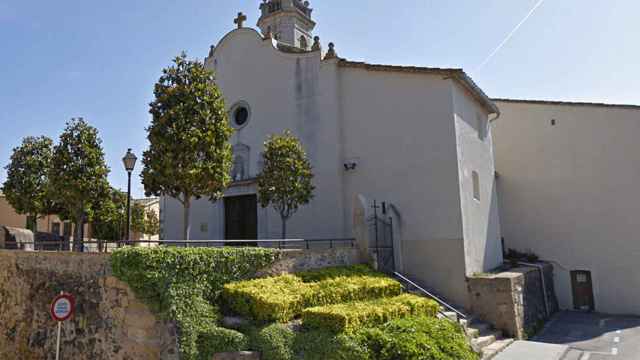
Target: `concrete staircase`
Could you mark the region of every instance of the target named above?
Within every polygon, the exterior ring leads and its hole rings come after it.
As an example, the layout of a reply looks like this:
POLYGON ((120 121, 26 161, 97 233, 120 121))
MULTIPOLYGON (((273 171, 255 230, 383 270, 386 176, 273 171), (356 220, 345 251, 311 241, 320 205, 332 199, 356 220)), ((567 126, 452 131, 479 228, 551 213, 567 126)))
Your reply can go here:
POLYGON ((419 296, 423 296, 437 301, 441 306, 441 310, 437 317, 447 319, 461 326, 468 338, 474 351, 482 355, 482 360, 491 360, 515 341, 512 339, 504 339, 501 331, 494 330, 491 325, 474 318, 465 315, 463 309, 451 305, 443 297, 435 295, 433 291, 422 288, 418 285, 399 273, 395 273, 395 277, 404 284, 408 292, 419 296))
POLYGON ((465 332, 474 350, 482 355, 482 360, 490 360, 492 359, 515 341, 508 338, 505 339, 501 331, 493 329, 490 324, 481 321, 476 319, 459 319, 457 314, 454 312, 445 312, 439 316, 441 317, 445 317, 450 320, 459 323, 465 332))

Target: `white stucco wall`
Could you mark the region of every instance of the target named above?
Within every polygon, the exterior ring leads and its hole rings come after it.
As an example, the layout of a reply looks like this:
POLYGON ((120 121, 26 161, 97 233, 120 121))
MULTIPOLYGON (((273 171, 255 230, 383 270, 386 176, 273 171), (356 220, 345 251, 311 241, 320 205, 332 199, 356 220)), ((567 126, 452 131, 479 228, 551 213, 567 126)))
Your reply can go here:
POLYGON ((498 209, 498 203, 497 190, 495 184, 495 171, 492 133, 490 120, 496 117, 492 114, 490 119, 487 111, 461 86, 455 82, 451 82, 454 101, 456 136, 458 160, 458 170, 464 239, 465 269, 467 276, 491 270, 501 265, 503 261, 498 209), (479 199, 475 199, 473 177, 474 172, 478 173, 479 185, 479 199))
POLYGON ((637 188, 640 181, 640 146, 637 138, 640 133, 640 108, 498 102, 503 114, 495 124, 495 149, 499 188, 502 231, 507 247, 523 251, 530 250, 555 264, 555 284, 561 307, 565 309, 573 309, 573 302, 569 270, 587 270, 592 272, 596 310, 607 313, 640 314, 640 274, 637 270, 640 242, 638 238, 638 217, 640 213, 640 193, 637 188), (553 118, 558 122, 555 126, 550 125, 553 118))
MULTIPOLYGON (((328 76, 321 76, 320 52, 301 54, 288 54, 275 49, 271 40, 265 41, 254 29, 245 28, 232 31, 221 40, 211 58, 207 59, 206 65, 216 72, 216 83, 221 88, 228 109, 241 100, 250 106, 251 116, 248 124, 234 134, 231 140, 232 146, 241 143, 250 147, 250 157, 249 173, 252 178, 258 173, 258 163, 264 142, 269 135, 289 129, 300 139, 306 150, 314 168, 316 191, 316 197, 312 203, 300 209, 288 223, 287 238, 339 238, 349 236, 345 233, 341 188, 339 149, 335 144, 337 128, 335 78, 328 69, 328 76)), ((206 198, 195 202, 192 218, 192 239, 224 239, 224 214, 222 202, 211 204, 206 198), (202 222, 208 223, 208 233, 199 232, 202 222)), ((258 237, 262 239, 279 238, 281 229, 279 216, 274 211, 258 209, 258 237)), ((182 223, 177 221, 168 221, 165 226, 167 237, 181 234, 182 223)), ((227 196, 255 193, 255 186, 228 189, 227 196)), ((168 209, 167 214, 176 213, 176 209, 168 209)), ((174 202, 167 202, 172 206, 179 205, 174 202)))
POLYGON ((345 203, 359 193, 369 198, 392 203, 399 211, 402 221, 402 260, 406 274, 462 305, 467 303, 464 264, 462 224, 457 175, 457 159, 452 95, 449 82, 441 76, 398 72, 376 71, 354 68, 341 68, 340 73, 342 118, 345 141, 344 150, 346 159, 357 158, 358 166, 355 171, 345 173, 345 203))

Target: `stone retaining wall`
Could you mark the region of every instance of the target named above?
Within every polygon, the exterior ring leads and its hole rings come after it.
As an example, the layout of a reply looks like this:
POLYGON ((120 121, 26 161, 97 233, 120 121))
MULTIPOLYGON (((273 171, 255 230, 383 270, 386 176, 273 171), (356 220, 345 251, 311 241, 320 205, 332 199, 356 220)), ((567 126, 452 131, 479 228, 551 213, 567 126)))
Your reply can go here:
MULTIPOLYGON (((127 285, 112 276, 109 255, 47 252, 29 252, 0 250, 0 359, 40 360, 55 358, 56 324, 49 315, 50 302, 61 291, 72 293, 77 299, 77 311, 75 317, 63 324, 61 358, 79 360, 107 359, 122 360, 157 359, 173 360, 178 358, 176 339, 176 330, 173 324, 159 321, 144 304, 137 300, 132 291, 127 285)), ((262 271, 263 276, 331 266, 351 265, 358 262, 358 251, 350 247, 318 251, 284 251, 283 257, 269 269, 262 271)))
POLYGON ((539 269, 532 267, 518 267, 505 272, 478 275, 468 279, 468 284, 470 299, 470 310, 473 315, 493 325, 496 329, 501 330, 507 335, 522 340, 540 329, 541 325, 553 314, 558 311, 558 304, 553 285, 553 265, 544 263, 544 272, 547 300, 546 305, 539 269))

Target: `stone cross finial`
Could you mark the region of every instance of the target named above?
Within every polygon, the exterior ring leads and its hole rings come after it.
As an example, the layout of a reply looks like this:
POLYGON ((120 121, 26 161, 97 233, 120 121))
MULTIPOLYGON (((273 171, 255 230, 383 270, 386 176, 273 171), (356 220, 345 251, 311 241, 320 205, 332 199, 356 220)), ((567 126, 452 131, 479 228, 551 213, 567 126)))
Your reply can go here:
POLYGON ((234 18, 234 24, 236 24, 238 28, 238 29, 243 28, 243 24, 247 19, 246 15, 244 15, 241 11, 240 13, 239 11, 238 16, 235 20, 234 18))

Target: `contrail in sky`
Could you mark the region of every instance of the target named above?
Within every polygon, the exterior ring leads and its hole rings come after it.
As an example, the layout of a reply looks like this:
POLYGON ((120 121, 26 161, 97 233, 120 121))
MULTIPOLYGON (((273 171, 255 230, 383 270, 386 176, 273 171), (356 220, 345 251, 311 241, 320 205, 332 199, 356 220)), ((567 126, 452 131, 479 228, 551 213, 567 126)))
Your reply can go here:
POLYGON ((476 72, 480 70, 500 51, 515 34, 519 29, 535 12, 543 3, 546 0, 539 0, 538 2, 523 19, 508 35, 489 55, 476 69, 476 72))

